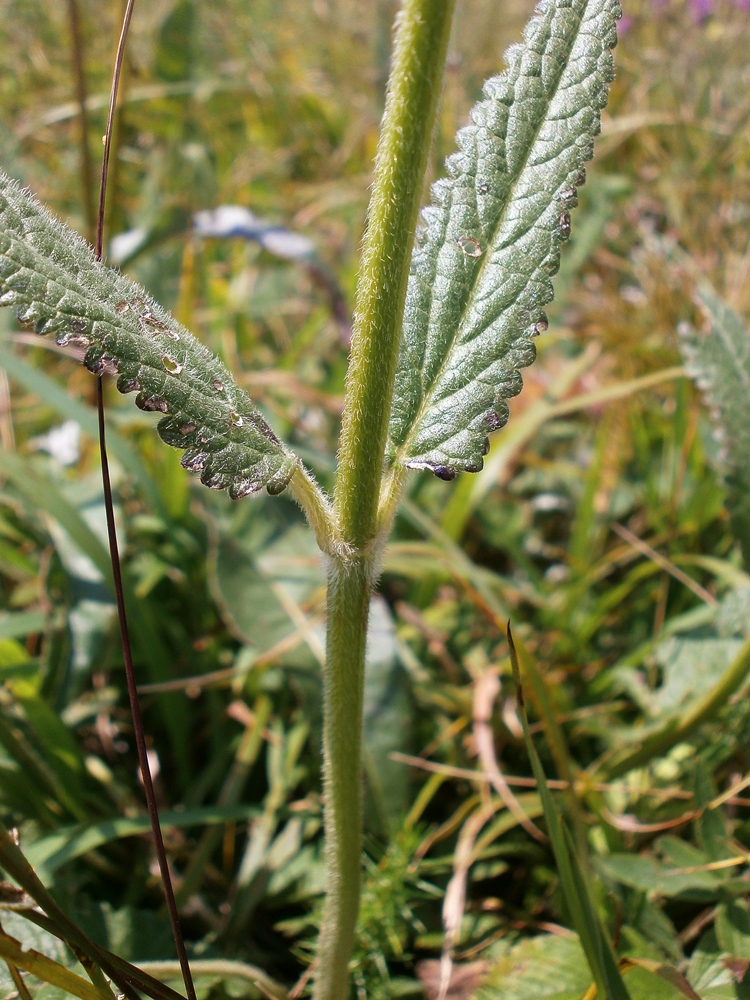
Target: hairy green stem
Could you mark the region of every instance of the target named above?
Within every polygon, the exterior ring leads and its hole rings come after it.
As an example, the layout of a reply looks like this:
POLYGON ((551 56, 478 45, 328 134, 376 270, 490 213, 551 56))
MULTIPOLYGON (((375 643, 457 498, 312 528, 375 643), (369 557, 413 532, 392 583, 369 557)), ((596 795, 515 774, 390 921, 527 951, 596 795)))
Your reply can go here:
POLYGON ((378 557, 378 505, 410 259, 442 77, 455 0, 405 0, 398 18, 393 60, 375 168, 375 176, 357 292, 354 327, 334 503, 340 552, 329 550, 327 651, 324 708, 324 773, 326 852, 326 897, 317 955, 314 1000, 345 1000, 349 991, 348 966, 353 949, 359 904, 361 865, 361 761, 362 699, 368 610, 378 557))
POLYGON ((344 538, 360 548, 368 544, 374 534, 379 492, 410 261, 455 0, 404 0, 398 19, 392 67, 375 167, 375 176, 359 275, 335 500, 344 538))
POLYGON ((301 465, 295 471, 289 483, 289 489, 293 497, 302 509, 315 536, 318 546, 324 554, 344 559, 348 556, 349 550, 341 538, 333 514, 330 503, 314 479, 301 465))
POLYGON ((314 997, 318 1000, 343 1000, 348 994, 348 965, 353 949, 359 904, 361 864, 361 767, 362 707, 367 619, 370 595, 370 568, 364 557, 346 564, 332 560, 329 569, 327 603, 328 635, 324 701, 324 778, 326 855, 326 897, 317 955, 317 966, 314 997))

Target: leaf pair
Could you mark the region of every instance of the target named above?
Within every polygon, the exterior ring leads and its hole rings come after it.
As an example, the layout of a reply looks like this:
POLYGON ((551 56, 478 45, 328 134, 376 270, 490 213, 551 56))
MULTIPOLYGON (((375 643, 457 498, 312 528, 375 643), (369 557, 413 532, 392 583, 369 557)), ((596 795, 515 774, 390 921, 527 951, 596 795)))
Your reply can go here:
MULTIPOLYGON (((488 81, 467 127, 458 134, 459 152, 447 160, 448 177, 432 186, 433 204, 426 209, 412 262, 390 427, 389 462, 429 470, 448 480, 459 471, 478 471, 488 447, 487 434, 507 421, 507 398, 521 391, 520 369, 535 359, 533 337, 547 327, 543 306, 552 298, 551 277, 558 268, 560 243, 570 235, 570 216, 599 125, 613 71, 612 55, 620 0, 547 0, 526 29, 525 44, 510 49, 508 71, 488 81)), ((284 490, 299 462, 277 438, 246 394, 235 385, 224 366, 135 284, 97 263, 85 243, 54 219, 25 191, 0 173, 0 304, 15 305, 21 320, 41 333, 54 333, 59 344, 86 348, 84 363, 96 374, 117 372, 120 391, 137 391, 137 405, 166 414, 157 427, 166 443, 186 450, 181 463, 210 487, 228 490, 235 499, 265 488, 272 494, 284 490)))

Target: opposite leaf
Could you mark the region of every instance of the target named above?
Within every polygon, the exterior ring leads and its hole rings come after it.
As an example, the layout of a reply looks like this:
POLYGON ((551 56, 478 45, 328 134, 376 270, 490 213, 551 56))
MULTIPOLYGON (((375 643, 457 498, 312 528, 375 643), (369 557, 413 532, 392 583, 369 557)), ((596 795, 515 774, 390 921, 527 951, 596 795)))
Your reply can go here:
POLYGON ((750 570, 750 333, 742 319, 707 286, 702 285, 697 298, 708 319, 708 329, 703 335, 688 325, 680 327, 680 344, 688 372, 705 395, 715 426, 715 433, 722 445, 722 456, 728 490, 727 505, 734 535, 741 545, 745 567, 750 570))
POLYGON ((247 395, 235 384, 225 366, 137 285, 96 261, 88 244, 45 211, 31 195, 0 171, 0 305, 15 305, 19 320, 41 334, 54 333, 59 345, 86 348, 84 363, 94 374, 119 374, 117 385, 121 392, 137 391, 136 404, 142 409, 167 414, 157 425, 160 435, 168 444, 186 450, 181 462, 188 471, 200 473, 201 481, 210 488, 227 489, 234 499, 256 492, 265 486, 269 493, 279 493, 286 487, 297 466, 297 458, 282 445, 247 395))
POLYGON ((536 353, 531 339, 548 325, 542 307, 552 299, 551 277, 558 269, 560 244, 570 233, 570 209, 577 205, 576 188, 586 179, 583 165, 591 156, 613 70, 611 49, 616 42, 616 20, 620 15, 619 0, 547 0, 526 29, 525 43, 508 51, 509 70, 484 84, 485 100, 474 106, 470 124, 457 137, 461 151, 447 160, 448 178, 433 185, 433 205, 423 211, 424 227, 415 246, 405 308, 404 327, 390 427, 390 460, 414 468, 427 468, 449 480, 458 471, 479 471, 488 446, 486 434, 506 423, 508 410, 505 400, 521 391, 520 369, 532 363, 536 353))

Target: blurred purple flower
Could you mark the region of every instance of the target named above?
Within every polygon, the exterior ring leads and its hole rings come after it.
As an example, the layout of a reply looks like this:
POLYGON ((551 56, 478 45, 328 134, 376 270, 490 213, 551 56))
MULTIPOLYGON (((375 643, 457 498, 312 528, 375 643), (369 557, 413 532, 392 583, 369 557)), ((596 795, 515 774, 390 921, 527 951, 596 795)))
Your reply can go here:
POLYGON ((700 22, 706 19, 713 12, 714 6, 713 0, 691 0, 690 4, 694 20, 700 22))
MULTIPOLYGON (((688 0, 688 5, 690 9, 693 19, 697 23, 701 23, 714 13, 716 8, 715 0, 688 0)), ((750 0, 733 0, 733 5, 737 8, 746 11, 750 11, 750 0)), ((671 0, 651 0, 652 7, 663 10, 669 6, 671 0)), ((629 25, 624 29, 627 31, 629 25)))
POLYGON ((617 24, 617 32, 619 38, 623 38, 631 28, 635 20, 632 16, 623 15, 617 24))

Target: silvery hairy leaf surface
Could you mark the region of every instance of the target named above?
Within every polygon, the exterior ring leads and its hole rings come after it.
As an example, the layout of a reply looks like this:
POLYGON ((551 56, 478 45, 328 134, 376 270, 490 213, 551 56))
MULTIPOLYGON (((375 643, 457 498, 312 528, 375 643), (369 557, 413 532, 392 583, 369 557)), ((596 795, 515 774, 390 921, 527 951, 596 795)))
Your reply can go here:
POLYGON ((282 445, 246 393, 237 386, 225 366, 138 285, 96 261, 89 245, 55 219, 24 189, 0 172, 0 305, 15 306, 20 321, 41 334, 54 334, 59 345, 85 348, 84 364, 95 374, 118 374, 117 385, 122 392, 137 392, 136 402, 143 410, 165 413, 157 428, 165 442, 184 450, 182 465, 209 487, 228 490, 233 499, 265 489, 274 494, 283 491, 297 467, 297 458, 282 445))
POLYGON ((389 461, 413 468, 428 468, 447 480, 460 471, 479 471, 487 446, 487 434, 505 423, 508 413, 506 399, 518 393, 522 384, 519 370, 535 360, 534 336, 548 327, 543 308, 552 298, 551 276, 558 270, 560 244, 570 235, 570 211, 577 203, 577 187, 582 184, 613 74, 612 48, 615 44, 620 0, 547 0, 529 24, 523 44, 509 49, 507 71, 484 84, 484 99, 472 109, 471 124, 458 133, 459 151, 447 160, 448 177, 432 186, 432 204, 423 211, 423 226, 415 246, 407 294, 403 334, 390 427, 389 461))

